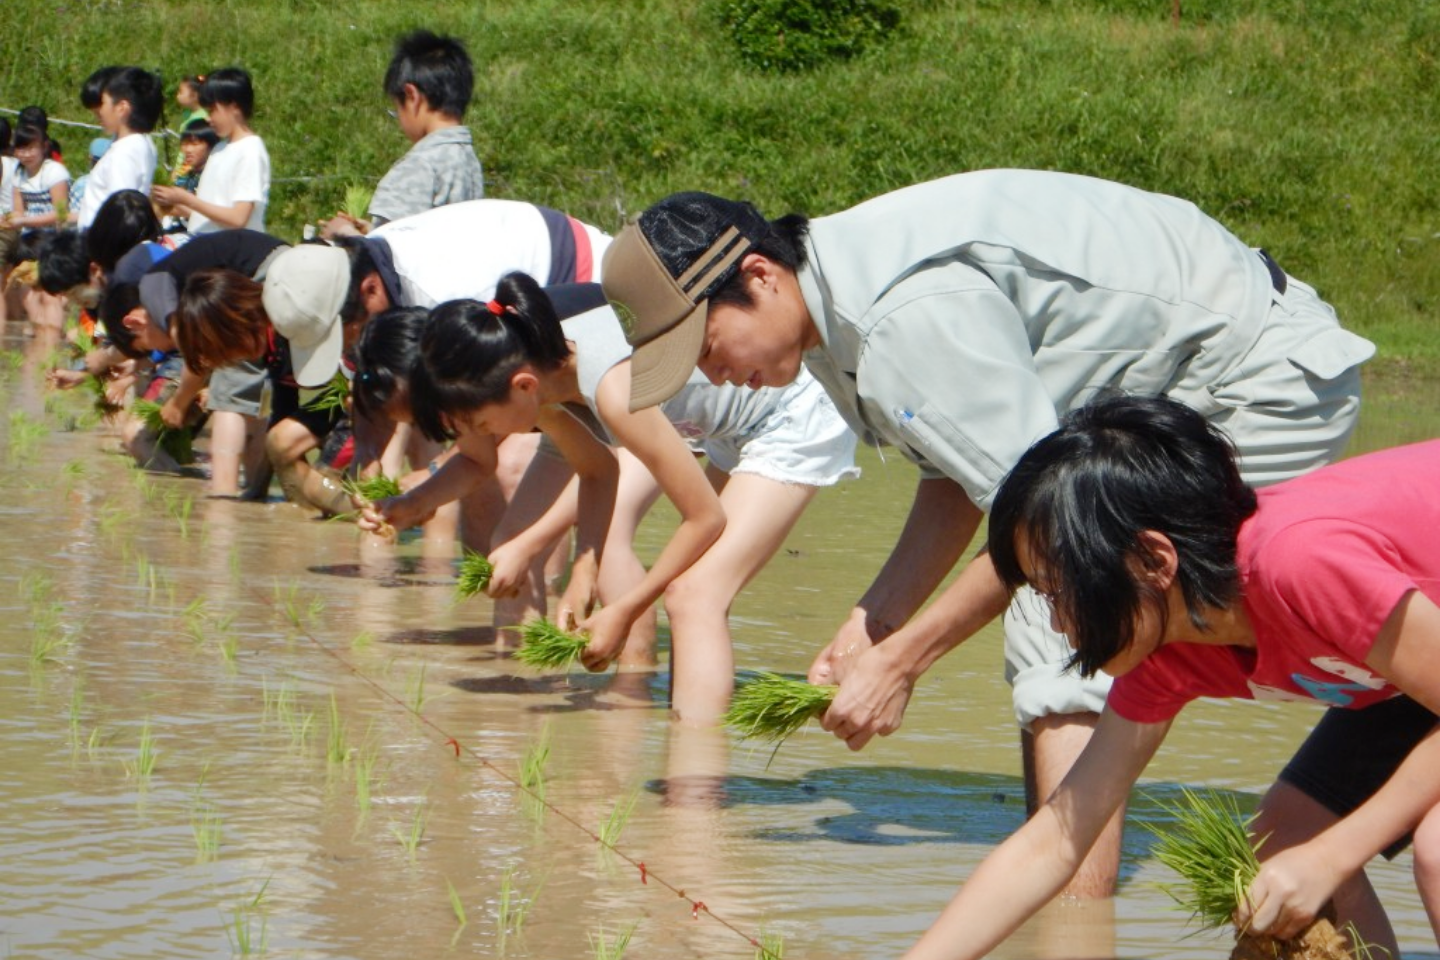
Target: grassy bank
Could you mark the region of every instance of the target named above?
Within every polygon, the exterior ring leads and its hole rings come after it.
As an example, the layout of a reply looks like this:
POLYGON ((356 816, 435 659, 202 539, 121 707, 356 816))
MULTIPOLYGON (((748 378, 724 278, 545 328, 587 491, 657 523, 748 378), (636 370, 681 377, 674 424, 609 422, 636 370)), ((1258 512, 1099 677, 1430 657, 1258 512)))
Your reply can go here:
MULTIPOLYGON (((792 208, 820 214, 911 182, 974 167, 1019 166, 1060 169, 1115 179, 1192 199, 1332 299, 1349 325, 1378 341, 1385 356, 1440 370, 1440 340, 1431 333, 1440 296, 1440 99, 1440 4, 1436 0, 1187 2, 1178 29, 1164 0, 902 0, 899 30, 857 58, 801 74, 775 75, 744 65, 716 20, 716 4, 599 0, 402 4, 384 2, 95 0, 60 13, 39 0, 5 0, 0 21, 13 45, 0 68, 0 107, 39 102, 60 118, 86 119, 75 97, 80 79, 103 62, 137 62, 161 69, 167 79, 236 62, 256 75, 260 105, 255 127, 266 137, 276 167, 271 229, 284 236, 337 207, 346 181, 377 178, 406 145, 386 116, 380 81, 394 35, 420 24, 465 37, 477 62, 478 92, 469 120, 487 171, 490 195, 544 202, 609 229, 668 191, 696 188, 747 197, 773 215, 792 208)), ((71 157, 89 135, 71 132, 71 157)))

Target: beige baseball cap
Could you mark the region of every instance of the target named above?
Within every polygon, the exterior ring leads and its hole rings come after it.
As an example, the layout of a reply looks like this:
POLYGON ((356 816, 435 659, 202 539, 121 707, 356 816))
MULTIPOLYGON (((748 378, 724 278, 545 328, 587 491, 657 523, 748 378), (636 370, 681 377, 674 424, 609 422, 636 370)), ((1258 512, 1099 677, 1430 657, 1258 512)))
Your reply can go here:
POLYGON ((753 205, 692 191, 673 195, 648 208, 635 222, 625 227, 605 253, 601 284, 624 328, 632 349, 630 410, 634 411, 662 403, 677 393, 689 378, 703 349, 709 297, 734 275, 742 258, 766 237, 770 225, 753 205))
POLYGON ((270 265, 264 281, 262 303, 277 333, 289 341, 295 380, 302 387, 320 387, 330 380, 339 367, 344 339, 341 312, 350 288, 350 257, 344 249, 320 244, 303 244, 279 254, 270 265))

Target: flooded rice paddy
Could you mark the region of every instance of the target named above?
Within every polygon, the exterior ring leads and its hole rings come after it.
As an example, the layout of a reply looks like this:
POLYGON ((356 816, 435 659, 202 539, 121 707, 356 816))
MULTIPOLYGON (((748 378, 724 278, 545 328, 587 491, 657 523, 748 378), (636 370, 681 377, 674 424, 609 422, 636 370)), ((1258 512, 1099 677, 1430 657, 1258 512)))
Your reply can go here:
MULTIPOLYGON (((538 676, 493 646, 486 602, 452 603, 453 566, 423 558, 423 544, 365 544, 351 525, 310 521, 289 505, 206 500, 199 481, 144 476, 131 469, 102 429, 68 430, 65 410, 47 410, 35 371, 41 350, 9 332, 5 346, 29 351, 31 365, 6 373, 0 599, 0 957, 596 958, 628 932, 628 957, 752 958, 761 939, 792 957, 896 957, 922 931, 986 851, 1022 822, 1023 792, 997 633, 987 632, 947 659, 920 685, 902 730, 856 755, 815 727, 771 753, 668 724, 664 675, 538 676)), ((1184 715, 1134 797, 1120 896, 1107 904, 1056 903, 996 954, 1005 957, 1217 957, 1229 952, 1221 936, 1194 933, 1162 889, 1167 873, 1149 857, 1145 821, 1183 785, 1213 784, 1252 804, 1316 717, 1305 706, 1199 703, 1184 715)), ((863 480, 822 493, 778 556, 734 605, 734 629, 741 667, 802 672, 881 563, 903 519, 915 474, 901 460, 862 451, 863 480)), ((1440 433, 1440 389, 1394 381, 1370 382, 1358 450, 1440 433)), ((1371 870, 1409 956, 1435 955, 1404 856, 1371 870)), ((659 510, 644 533, 651 554, 664 539, 670 518, 659 510)))

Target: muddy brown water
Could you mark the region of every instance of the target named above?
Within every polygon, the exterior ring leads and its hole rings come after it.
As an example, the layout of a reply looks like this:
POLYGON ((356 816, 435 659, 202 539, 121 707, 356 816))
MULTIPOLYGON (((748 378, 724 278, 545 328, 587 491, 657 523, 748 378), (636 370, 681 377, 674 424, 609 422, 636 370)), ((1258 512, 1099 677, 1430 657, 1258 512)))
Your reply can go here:
MULTIPOLYGON (((997 632, 988 631, 943 661, 921 685, 901 731, 855 755, 815 727, 771 754, 714 735, 672 730, 664 709, 664 676, 537 676, 493 648, 485 603, 452 604, 450 566, 421 560, 421 544, 367 549, 351 526, 306 521, 292 506, 204 500, 200 481, 137 477, 102 429, 64 430, 64 413, 47 414, 33 370, 44 351, 8 333, 7 348, 28 350, 30 365, 5 377, 4 535, 0 595, 0 957, 219 957, 374 958, 472 956, 567 958, 597 956, 591 939, 633 930, 628 957, 753 958, 752 936, 782 938, 785 957, 896 957, 925 928, 986 851, 1022 822, 1023 796, 997 632), (524 756, 546 742, 544 814, 515 787, 524 756), (592 839, 620 799, 635 797, 613 854, 592 839), (513 931, 500 933, 507 891, 513 931), (46 659, 36 639, 60 638, 46 659), (147 735, 154 769, 142 772, 147 735)), ((995 954, 1004 957, 1216 957, 1228 949, 1218 936, 1194 933, 1161 888, 1168 874, 1149 857, 1144 822, 1184 784, 1235 790, 1249 806, 1316 718, 1307 706, 1201 703, 1186 711, 1134 797, 1120 896, 1104 904, 1055 903, 995 954)), ((915 474, 897 457, 862 451, 863 479, 822 493, 779 555, 734 606, 734 628, 741 667, 802 672, 882 561, 904 515, 915 474)), ((1440 433, 1440 388, 1371 378, 1357 450, 1420 439, 1440 433)), ((1404 856, 1371 869, 1409 955, 1435 955, 1404 856)), ((648 551, 661 544, 668 521, 662 510, 643 531, 648 551)))

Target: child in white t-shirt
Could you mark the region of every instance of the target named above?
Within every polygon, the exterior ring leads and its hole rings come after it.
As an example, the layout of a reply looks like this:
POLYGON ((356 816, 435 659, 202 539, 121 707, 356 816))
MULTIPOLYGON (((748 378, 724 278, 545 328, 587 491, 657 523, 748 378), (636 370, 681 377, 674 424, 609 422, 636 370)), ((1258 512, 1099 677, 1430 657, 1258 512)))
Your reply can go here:
POLYGON ((158 121, 163 103, 163 91, 159 76, 137 67, 106 67, 99 71, 82 86, 82 102, 91 109, 106 135, 114 137, 115 141, 91 171, 79 212, 78 225, 83 230, 90 227, 100 207, 109 196, 122 190, 131 189, 149 195, 157 163, 156 149, 149 134, 158 121), (89 100, 88 92, 98 86, 101 92, 98 102, 89 100))
POLYGON ((270 160, 263 141, 249 126, 253 106, 253 89, 250 76, 241 68, 229 67, 208 74, 201 89, 200 102, 208 111, 212 129, 224 141, 212 151, 194 195, 175 187, 158 186, 154 188, 155 200, 182 213, 188 212, 188 228, 191 235, 240 227, 263 232, 270 180, 270 160))
POLYGON ((15 133, 15 151, 18 167, 14 175, 10 212, 6 217, 6 226, 23 231, 56 227, 59 212, 68 205, 70 174, 63 165, 48 157, 49 139, 39 127, 21 126, 15 133))

